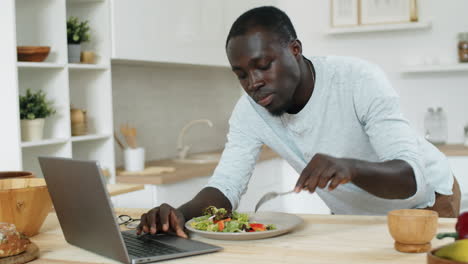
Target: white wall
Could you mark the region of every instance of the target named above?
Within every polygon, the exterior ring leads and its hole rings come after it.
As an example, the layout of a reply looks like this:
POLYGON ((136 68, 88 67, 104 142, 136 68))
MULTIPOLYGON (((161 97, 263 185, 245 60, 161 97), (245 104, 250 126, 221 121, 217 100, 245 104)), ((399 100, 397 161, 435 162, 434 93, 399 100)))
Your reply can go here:
POLYGON ((419 133, 424 134, 423 118, 428 106, 442 106, 448 115, 448 141, 452 143, 463 143, 463 128, 468 122, 468 72, 448 73, 429 73, 413 75, 402 75, 400 72, 405 64, 416 63, 427 57, 437 57, 443 63, 457 63, 457 33, 468 31, 468 20, 466 14, 468 7, 468 1, 462 0, 441 1, 437 0, 418 0, 420 12, 420 21, 428 20, 432 21, 432 28, 420 30, 364 33, 332 36, 326 34, 330 19, 329 1, 319 0, 296 0, 292 1, 280 0, 279 5, 290 17, 303 44, 304 55, 339 55, 354 56, 366 59, 380 65, 387 74, 394 87, 401 97, 402 108, 405 116, 419 133))
MULTIPOLYGON (((233 73, 227 68, 206 67, 163 64, 156 66, 141 66, 119 65, 113 64, 112 71, 114 125, 118 131, 119 125, 128 122, 138 129, 138 143, 146 148, 147 160, 161 159, 176 156, 177 137, 179 132, 185 124, 194 119, 210 119, 215 126, 211 128, 204 124, 197 124, 187 131, 184 143, 192 145, 192 152, 200 152, 220 149, 224 147, 228 126, 228 119, 239 96, 239 87, 233 73)), ((120 149, 116 146, 116 164, 122 164, 122 155, 120 149)))

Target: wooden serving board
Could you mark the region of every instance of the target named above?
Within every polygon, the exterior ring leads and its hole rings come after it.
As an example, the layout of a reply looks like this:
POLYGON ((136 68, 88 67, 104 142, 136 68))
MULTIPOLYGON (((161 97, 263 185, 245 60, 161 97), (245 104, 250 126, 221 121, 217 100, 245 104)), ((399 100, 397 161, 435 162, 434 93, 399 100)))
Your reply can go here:
POLYGON ((39 257, 39 249, 36 244, 32 243, 27 247, 26 251, 20 254, 13 256, 8 257, 0 258, 0 264, 22 264, 33 260, 39 257))

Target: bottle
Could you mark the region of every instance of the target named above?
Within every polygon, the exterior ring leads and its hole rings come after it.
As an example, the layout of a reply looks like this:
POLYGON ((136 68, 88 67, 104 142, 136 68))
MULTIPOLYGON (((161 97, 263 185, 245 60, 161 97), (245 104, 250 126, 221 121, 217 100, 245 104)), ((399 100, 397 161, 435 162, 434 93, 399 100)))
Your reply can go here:
POLYGON ((418 20, 418 15, 417 0, 410 0, 410 21, 413 22, 417 22, 418 20))
POLYGON ((442 107, 438 107, 436 111, 437 127, 437 141, 436 139, 437 144, 444 144, 447 142, 448 134, 447 117, 442 107))
POLYGON ((431 142, 433 142, 434 134, 434 127, 435 121, 434 110, 431 106, 427 111, 424 118, 425 138, 427 140, 431 142))

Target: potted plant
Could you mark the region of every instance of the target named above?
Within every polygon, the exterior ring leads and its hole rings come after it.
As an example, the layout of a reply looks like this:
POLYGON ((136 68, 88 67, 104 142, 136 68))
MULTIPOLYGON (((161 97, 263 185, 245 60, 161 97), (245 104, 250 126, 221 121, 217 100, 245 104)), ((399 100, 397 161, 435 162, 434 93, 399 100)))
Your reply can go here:
POLYGON ((68 53, 68 58, 70 63, 79 63, 80 61, 81 47, 81 43, 89 41, 90 37, 89 30, 90 32, 90 28, 88 25, 88 21, 81 21, 76 17, 71 16, 67 21, 67 31, 68 53))
POLYGON ((46 100, 46 95, 41 89, 37 92, 33 92, 28 88, 24 96, 20 95, 19 99, 20 109, 21 129, 21 133, 22 141, 28 141, 41 140, 43 135, 44 122, 45 118, 54 114, 55 110, 52 105, 52 102, 46 100))

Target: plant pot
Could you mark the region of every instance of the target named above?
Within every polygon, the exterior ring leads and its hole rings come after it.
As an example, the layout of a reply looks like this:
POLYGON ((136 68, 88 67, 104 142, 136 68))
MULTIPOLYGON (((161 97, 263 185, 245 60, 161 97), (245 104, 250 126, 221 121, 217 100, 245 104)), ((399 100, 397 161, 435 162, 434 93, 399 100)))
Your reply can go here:
POLYGON ((21 135, 22 141, 32 141, 41 140, 43 137, 44 121, 46 120, 43 118, 37 118, 39 119, 29 120, 21 120, 21 135))
POLYGON ((80 63, 81 48, 81 44, 68 44, 68 59, 69 63, 80 63))

